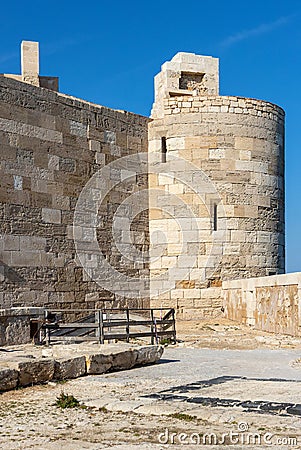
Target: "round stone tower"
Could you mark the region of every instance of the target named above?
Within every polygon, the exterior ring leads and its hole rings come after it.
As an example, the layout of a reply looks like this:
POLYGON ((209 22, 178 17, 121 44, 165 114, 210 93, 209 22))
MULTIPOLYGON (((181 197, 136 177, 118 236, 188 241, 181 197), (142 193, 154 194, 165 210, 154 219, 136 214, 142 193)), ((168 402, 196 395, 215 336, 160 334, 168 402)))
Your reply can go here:
POLYGON ((231 96, 219 96, 218 58, 179 52, 171 61, 164 64, 161 71, 155 78, 155 97, 149 129, 149 151, 150 165, 157 168, 149 173, 150 189, 165 193, 161 197, 157 195, 155 201, 150 201, 150 235, 153 246, 161 246, 161 251, 150 261, 152 306, 175 307, 179 318, 198 318, 218 315, 221 306, 220 293, 222 280, 272 275, 284 273, 284 111, 276 105, 260 100, 231 96), (162 281, 173 268, 173 280, 167 289, 162 281), (196 237, 196 226, 201 227, 196 237), (189 167, 181 160, 188 161, 189 167), (197 180, 203 180, 202 186, 197 180), (187 207, 191 211, 187 216, 187 207), (170 210, 171 203, 175 207, 170 210))

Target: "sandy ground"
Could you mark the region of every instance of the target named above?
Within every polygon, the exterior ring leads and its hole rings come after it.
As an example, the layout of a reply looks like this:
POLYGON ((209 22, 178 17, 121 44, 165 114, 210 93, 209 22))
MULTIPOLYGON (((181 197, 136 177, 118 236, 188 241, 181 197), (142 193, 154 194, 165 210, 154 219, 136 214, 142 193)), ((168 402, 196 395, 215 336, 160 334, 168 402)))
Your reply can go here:
POLYGON ((245 349, 268 348, 272 349, 279 348, 301 348, 301 337, 297 338, 285 335, 268 333, 256 330, 252 327, 236 323, 227 319, 221 318, 210 319, 212 320, 200 321, 178 321, 176 326, 178 339, 182 340, 184 345, 191 345, 197 348, 226 349, 245 349))
POLYGON ((182 401, 181 396, 186 398, 232 399, 246 401, 263 401, 275 404, 286 402, 301 404, 301 366, 299 360, 301 356, 301 339, 260 333, 248 328, 215 318, 213 322, 177 323, 178 336, 181 342, 175 346, 168 346, 159 364, 103 375, 85 377, 61 383, 51 382, 45 385, 35 386, 0 394, 0 449, 66 449, 133 449, 232 448, 261 449, 266 448, 301 449, 301 415, 250 411, 236 405, 228 407, 207 405, 182 401), (72 395, 81 401, 82 408, 62 409, 53 404, 62 391, 72 395), (166 398, 151 397, 163 393, 167 394, 166 398))

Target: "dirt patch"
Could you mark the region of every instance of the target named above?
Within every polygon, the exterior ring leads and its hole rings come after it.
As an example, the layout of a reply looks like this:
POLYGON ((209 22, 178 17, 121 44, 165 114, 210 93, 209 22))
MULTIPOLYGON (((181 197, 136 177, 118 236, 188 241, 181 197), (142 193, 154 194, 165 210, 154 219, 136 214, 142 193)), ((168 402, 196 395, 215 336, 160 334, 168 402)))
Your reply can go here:
POLYGON ((192 346, 198 348, 225 349, 233 349, 242 350, 246 349, 269 348, 274 349, 301 348, 301 338, 298 338, 286 335, 275 334, 256 330, 252 327, 235 322, 222 318, 199 321, 178 321, 176 325, 177 331, 177 338, 181 341, 180 345, 187 346, 192 346))

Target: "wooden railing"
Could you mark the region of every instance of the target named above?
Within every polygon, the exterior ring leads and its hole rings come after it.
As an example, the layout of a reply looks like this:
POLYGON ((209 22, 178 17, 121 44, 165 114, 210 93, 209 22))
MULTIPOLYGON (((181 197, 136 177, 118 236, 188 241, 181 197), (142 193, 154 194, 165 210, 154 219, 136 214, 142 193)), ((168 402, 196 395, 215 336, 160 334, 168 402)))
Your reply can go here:
POLYGON ((106 341, 124 340, 128 342, 132 339, 136 339, 149 337, 152 344, 161 342, 162 340, 175 343, 176 341, 175 313, 174 309, 163 308, 159 309, 140 309, 125 308, 121 309, 54 310, 49 310, 45 311, 45 318, 41 323, 39 329, 39 333, 36 339, 39 343, 45 342, 48 346, 51 342, 64 341, 98 341, 101 345, 106 341), (67 320, 71 315, 72 321, 67 320), (76 321, 77 315, 81 317, 76 321))

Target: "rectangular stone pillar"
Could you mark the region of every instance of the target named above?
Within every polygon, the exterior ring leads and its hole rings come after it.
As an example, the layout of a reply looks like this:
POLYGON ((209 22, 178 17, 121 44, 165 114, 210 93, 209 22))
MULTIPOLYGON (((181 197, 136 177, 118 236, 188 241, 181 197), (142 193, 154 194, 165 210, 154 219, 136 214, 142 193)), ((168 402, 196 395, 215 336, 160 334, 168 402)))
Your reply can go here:
POLYGON ((30 41, 22 41, 21 50, 21 59, 22 79, 23 81, 34 85, 39 86, 39 43, 30 41))

